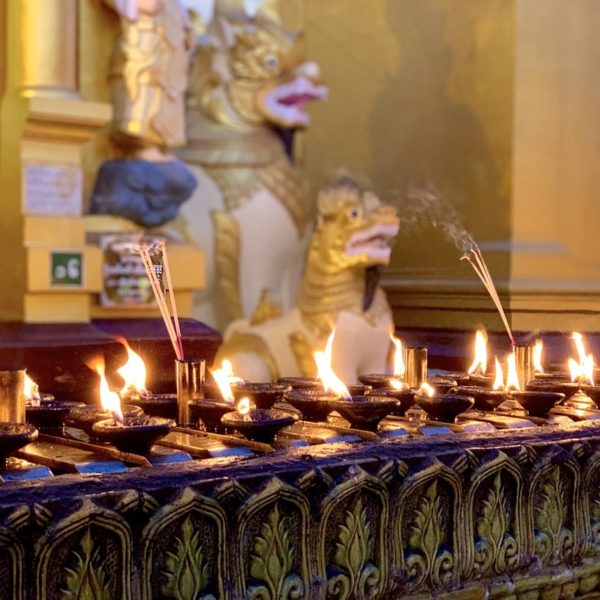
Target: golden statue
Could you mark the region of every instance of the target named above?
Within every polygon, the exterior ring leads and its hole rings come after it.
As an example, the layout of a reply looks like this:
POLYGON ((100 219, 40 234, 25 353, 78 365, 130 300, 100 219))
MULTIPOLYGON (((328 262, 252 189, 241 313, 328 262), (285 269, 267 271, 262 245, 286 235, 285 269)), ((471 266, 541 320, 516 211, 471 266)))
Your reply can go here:
POLYGON ((100 168, 92 194, 90 210, 92 214, 107 214, 125 217, 144 227, 157 227, 175 218, 181 204, 190 197, 197 183, 187 168, 172 155, 171 150, 185 143, 184 102, 189 62, 188 53, 195 36, 188 14, 178 0, 104 0, 108 5, 120 15, 121 31, 112 56, 109 72, 113 110, 113 137, 124 152, 125 160, 107 160, 100 168))
POLYGON ((355 382, 360 374, 386 371, 390 334, 393 330, 393 318, 384 292, 369 275, 372 268, 388 264, 391 252, 390 243, 398 232, 399 221, 394 207, 383 205, 372 192, 364 190, 349 178, 343 177, 339 181, 324 188, 319 196, 317 224, 310 243, 308 258, 297 305, 283 316, 256 324, 249 320, 233 323, 226 334, 224 343, 219 350, 216 361, 226 358, 232 361, 236 375, 252 381, 264 381, 282 376, 316 375, 312 353, 323 349, 326 339, 334 328, 336 332, 333 348, 333 368, 344 382, 355 382))
POLYGON ((105 0, 120 16, 122 30, 112 57, 109 74, 114 112, 113 135, 119 144, 140 158, 148 160, 173 160, 167 151, 185 144, 184 100, 189 62, 188 53, 194 42, 195 34, 186 10, 180 5, 179 0, 105 0))
POLYGON ((206 291, 198 295, 193 316, 211 325, 223 328, 233 320, 251 316, 264 289, 287 309, 292 306, 301 276, 307 241, 306 228, 312 212, 304 179, 289 158, 277 128, 291 130, 306 127, 310 121, 305 109, 310 101, 323 98, 327 90, 320 83, 318 65, 306 61, 302 35, 287 32, 276 22, 260 13, 248 16, 238 0, 217 0, 214 16, 195 52, 191 66, 186 118, 188 143, 178 152, 198 181, 198 189, 182 208, 186 231, 206 254, 206 291))

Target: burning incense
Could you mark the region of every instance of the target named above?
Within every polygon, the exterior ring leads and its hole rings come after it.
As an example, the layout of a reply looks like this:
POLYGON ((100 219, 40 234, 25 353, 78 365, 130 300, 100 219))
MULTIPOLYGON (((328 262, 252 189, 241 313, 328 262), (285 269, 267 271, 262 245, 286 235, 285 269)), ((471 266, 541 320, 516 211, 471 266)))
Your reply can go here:
POLYGON ((184 354, 178 314, 171 277, 166 245, 163 240, 160 244, 163 260, 164 270, 167 282, 171 306, 173 314, 173 320, 175 324, 175 329, 180 352, 182 359, 184 354))
MULTIPOLYGON (((152 289, 176 355, 176 358, 180 361, 184 360, 183 348, 181 338, 181 334, 174 297, 172 289, 170 272, 167 265, 164 268, 168 286, 170 291, 171 306, 174 314, 173 321, 170 314, 168 310, 166 299, 163 288, 159 280, 147 246, 141 245, 138 249, 148 277, 152 289), (175 321, 175 327, 172 325, 175 321)), ((166 256, 166 247, 161 246, 161 251, 164 265, 164 260, 166 256)), ((165 264, 168 265, 168 259, 165 264)))
POLYGON ((513 346, 517 345, 508 322, 498 294, 489 271, 479 248, 476 244, 473 244, 465 254, 461 258, 461 260, 467 260, 484 285, 495 305, 500 315, 506 330, 513 346), (475 262, 472 261, 474 257, 475 262))

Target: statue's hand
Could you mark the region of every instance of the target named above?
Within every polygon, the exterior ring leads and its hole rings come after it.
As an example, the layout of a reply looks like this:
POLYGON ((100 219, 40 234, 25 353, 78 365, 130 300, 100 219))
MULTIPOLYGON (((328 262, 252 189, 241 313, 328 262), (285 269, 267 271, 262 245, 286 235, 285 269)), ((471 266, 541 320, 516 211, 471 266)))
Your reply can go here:
POLYGON ((138 9, 142 13, 153 15, 159 12, 162 6, 162 0, 137 0, 138 9))

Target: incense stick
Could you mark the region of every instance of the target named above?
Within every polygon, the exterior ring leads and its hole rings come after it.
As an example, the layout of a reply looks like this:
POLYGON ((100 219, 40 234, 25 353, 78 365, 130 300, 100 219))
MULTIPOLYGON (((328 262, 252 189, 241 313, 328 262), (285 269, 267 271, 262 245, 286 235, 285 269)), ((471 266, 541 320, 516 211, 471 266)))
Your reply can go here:
POLYGON ((182 345, 178 338, 173 326, 170 315, 167 308, 166 299, 162 290, 151 259, 148 248, 144 246, 139 246, 139 252, 158 306, 176 355, 178 360, 183 360, 182 345))
POLYGON ((148 249, 144 247, 140 247, 140 253, 153 292, 159 309, 164 322, 172 344, 176 354, 179 358, 179 348, 176 339, 176 337, 167 308, 165 299, 152 264, 148 249))
POLYGON ((471 256, 467 253, 462 256, 460 260, 467 260, 474 270, 488 292, 498 311, 512 344, 516 346, 516 343, 507 319, 498 294, 492 278, 479 247, 476 244, 468 250, 474 257, 477 264, 474 263, 471 256))
POLYGON ((173 322, 174 320, 176 334, 181 356, 183 357, 184 352, 183 351, 182 339, 178 314, 171 277, 165 241, 162 241, 160 245, 162 251, 164 268, 169 294, 171 306, 173 313, 173 322))

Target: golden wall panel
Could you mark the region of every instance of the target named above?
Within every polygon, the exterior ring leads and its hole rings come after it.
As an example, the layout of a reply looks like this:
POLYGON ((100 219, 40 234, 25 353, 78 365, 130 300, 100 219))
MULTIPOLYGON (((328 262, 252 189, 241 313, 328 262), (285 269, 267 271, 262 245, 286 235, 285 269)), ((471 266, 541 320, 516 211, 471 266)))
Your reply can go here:
MULTIPOLYGON (((306 136, 306 165, 310 178, 316 183, 341 166, 366 176, 384 197, 399 203, 409 185, 431 182, 442 191, 480 241, 506 239, 510 220, 510 196, 512 135, 515 2, 511 0, 481 0, 475 3, 452 0, 408 0, 325 2, 307 0, 306 29, 311 57, 320 63, 331 93, 328 101, 311 109, 315 118, 306 136)), ((401 232, 390 269, 394 277, 471 276, 468 270, 458 260, 458 252, 435 231, 401 232)), ((502 276, 508 276, 508 260, 498 265, 502 276)))

